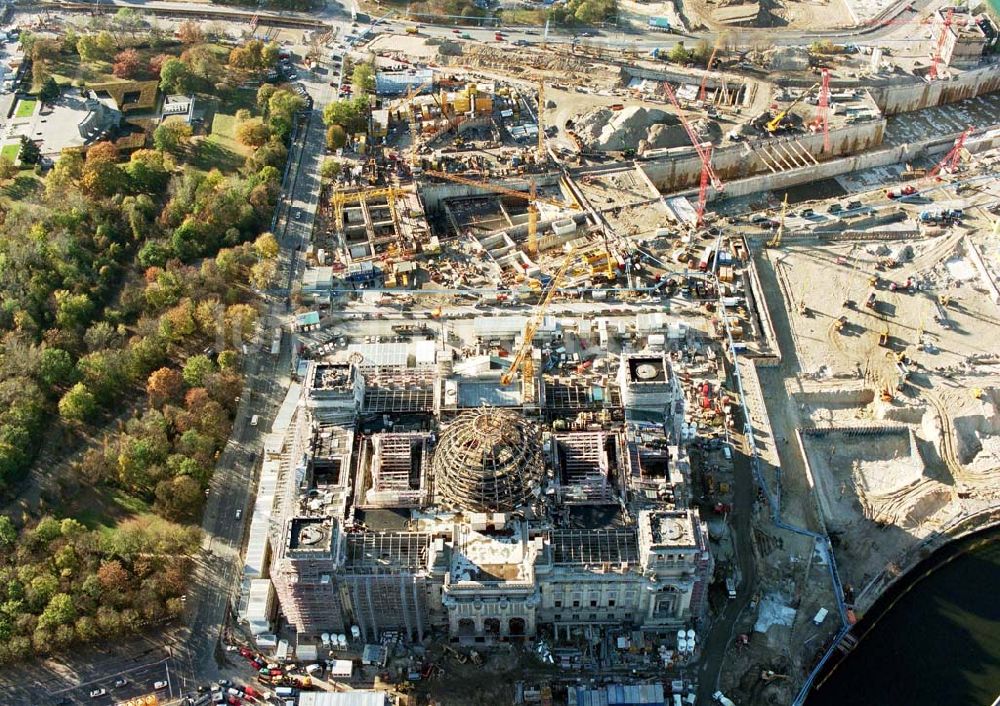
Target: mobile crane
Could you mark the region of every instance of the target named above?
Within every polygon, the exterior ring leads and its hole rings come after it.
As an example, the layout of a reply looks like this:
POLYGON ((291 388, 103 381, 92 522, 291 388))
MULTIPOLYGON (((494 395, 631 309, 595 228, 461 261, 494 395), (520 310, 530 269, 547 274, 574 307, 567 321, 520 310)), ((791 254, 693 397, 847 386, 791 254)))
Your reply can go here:
POLYGON ((791 111, 821 84, 817 82, 793 100, 791 104, 779 112, 766 125, 767 132, 773 134, 779 131, 783 126, 784 122, 791 113, 791 111))

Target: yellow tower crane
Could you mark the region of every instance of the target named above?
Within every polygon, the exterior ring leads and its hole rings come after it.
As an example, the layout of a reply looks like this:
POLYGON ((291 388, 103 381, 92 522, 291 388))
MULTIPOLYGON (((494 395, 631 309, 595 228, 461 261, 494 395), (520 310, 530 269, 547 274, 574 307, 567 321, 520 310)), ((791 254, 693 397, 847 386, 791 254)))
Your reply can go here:
POLYGON ((533 178, 530 183, 530 189, 528 193, 514 190, 496 184, 478 181, 457 175, 435 170, 425 170, 424 175, 491 191, 511 197, 528 201, 528 236, 526 244, 526 249, 531 256, 537 253, 537 226, 538 214, 537 203, 546 203, 564 209, 578 209, 579 205, 538 196, 536 192, 536 185, 533 178))
POLYGON ((531 383, 534 375, 534 369, 531 356, 532 344, 535 335, 543 320, 545 312, 559 287, 564 276, 574 258, 576 249, 570 248, 557 271, 550 282, 545 295, 536 307, 531 317, 525 326, 523 337, 521 344, 512 360, 510 368, 502 374, 500 381, 504 385, 510 384, 518 373, 521 373, 527 398, 533 397, 534 389, 531 383))

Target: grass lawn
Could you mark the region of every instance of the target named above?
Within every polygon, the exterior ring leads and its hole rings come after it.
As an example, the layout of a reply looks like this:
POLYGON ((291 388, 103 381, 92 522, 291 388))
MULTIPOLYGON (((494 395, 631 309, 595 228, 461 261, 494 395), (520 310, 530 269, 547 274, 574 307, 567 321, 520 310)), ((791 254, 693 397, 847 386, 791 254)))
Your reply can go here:
POLYGON ((237 111, 244 108, 256 113, 255 98, 255 90, 239 90, 222 100, 212 97, 199 97, 196 107, 204 109, 206 124, 212 125, 209 134, 199 145, 191 163, 195 167, 207 170, 216 167, 225 173, 235 172, 241 167, 250 149, 236 141, 235 132, 238 125, 235 115, 237 111))
POLYGON ((15 113, 15 118, 27 118, 33 115, 38 101, 34 99, 20 99, 18 102, 15 113))
POLYGON ((539 26, 544 25, 547 15, 547 11, 539 9, 517 9, 515 10, 502 10, 502 18, 504 23, 514 25, 530 25, 539 26))
POLYGON ((20 150, 20 143, 12 143, 3 146, 0 150, 0 157, 6 158, 12 162, 15 162, 20 150))
POLYGON ((118 489, 85 487, 64 509, 66 515, 74 517, 91 530, 115 527, 121 520, 152 513, 149 506, 140 499, 126 495, 118 489))

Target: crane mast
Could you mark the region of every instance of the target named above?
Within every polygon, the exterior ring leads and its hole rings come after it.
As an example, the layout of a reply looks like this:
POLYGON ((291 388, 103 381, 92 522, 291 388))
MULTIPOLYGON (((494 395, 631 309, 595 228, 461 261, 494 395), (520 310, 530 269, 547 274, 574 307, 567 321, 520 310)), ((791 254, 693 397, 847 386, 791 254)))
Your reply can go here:
POLYGON ((534 337, 543 320, 545 312, 553 298, 574 257, 576 249, 572 247, 567 253, 559 268, 551 281, 544 297, 536 307, 531 317, 525 326, 522 342, 513 359, 510 368, 502 374, 500 381, 504 385, 510 384, 518 373, 523 369, 522 377, 526 383, 530 383, 533 373, 533 367, 531 361, 531 348, 534 337))
POLYGON ((724 185, 712 167, 711 162, 712 147, 710 143, 703 145, 699 137, 689 123, 669 83, 663 82, 664 91, 677 112, 678 117, 682 124, 702 164, 696 223, 696 227, 700 227, 703 223, 703 216, 707 199, 707 191, 709 183, 718 191, 723 191, 724 185))

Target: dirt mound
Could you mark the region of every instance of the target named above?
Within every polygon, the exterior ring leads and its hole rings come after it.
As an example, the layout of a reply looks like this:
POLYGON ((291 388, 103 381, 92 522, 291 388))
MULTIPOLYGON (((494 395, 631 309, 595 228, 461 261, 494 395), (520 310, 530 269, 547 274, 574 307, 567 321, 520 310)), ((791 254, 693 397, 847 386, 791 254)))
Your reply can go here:
POLYGON ((620 111, 613 111, 608 108, 598 108, 584 115, 577 123, 577 133, 591 149, 601 151, 618 151, 637 148, 642 140, 653 146, 674 147, 684 143, 686 139, 682 129, 678 136, 670 128, 679 126, 677 119, 664 111, 657 109, 649 109, 639 106, 630 106, 620 111))
POLYGON ((779 47, 764 52, 764 60, 769 69, 773 71, 800 71, 808 69, 810 64, 808 50, 804 47, 779 47))

